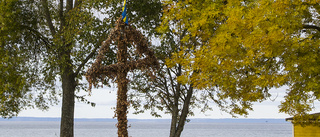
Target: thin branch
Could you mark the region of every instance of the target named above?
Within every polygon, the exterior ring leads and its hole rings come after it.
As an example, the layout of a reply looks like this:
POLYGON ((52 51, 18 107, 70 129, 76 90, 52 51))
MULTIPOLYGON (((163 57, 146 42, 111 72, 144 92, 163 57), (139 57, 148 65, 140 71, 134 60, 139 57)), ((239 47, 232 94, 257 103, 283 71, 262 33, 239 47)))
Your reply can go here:
POLYGON ((27 26, 22 26, 25 27, 33 34, 38 37, 47 45, 47 49, 50 49, 51 46, 54 46, 54 44, 53 44, 44 36, 39 32, 37 30, 33 29, 32 28, 27 26))
MULTIPOLYGON (((164 84, 167 84, 165 83, 166 82, 161 79, 161 77, 156 77, 156 80, 159 81, 158 83, 160 83, 161 86, 164 84)), ((165 79, 165 78, 164 79, 165 79)), ((156 82, 157 83, 157 82, 156 82)))
POLYGON ((174 87, 173 77, 172 76, 169 68, 167 68, 168 76, 169 74, 169 79, 171 84, 172 90, 174 94, 175 97, 176 95, 176 91, 174 87))
POLYGON ((89 60, 89 59, 93 57, 96 51, 99 47, 99 45, 97 44, 90 54, 85 58, 86 59, 81 62, 81 63, 77 68, 75 72, 75 75, 78 75, 80 71, 85 65, 89 60))
POLYGON ((188 88, 186 84, 183 85, 183 86, 185 90, 188 90, 188 88))
MULTIPOLYGON (((178 95, 180 96, 179 97, 184 101, 185 101, 186 97, 185 93, 186 94, 184 91, 184 90, 179 91, 182 93, 178 95)), ((187 89, 188 88, 184 89, 187 90, 187 89)))
MULTIPOLYGON (((75 73, 75 75, 78 75, 81 70, 85 65, 88 61, 89 59, 93 57, 95 52, 96 52, 100 45, 100 44, 96 44, 96 45, 89 55, 84 59, 86 60, 83 60, 76 70, 75 73)), ((110 35, 114 35, 113 32, 113 30, 110 34, 110 35)), ((106 47, 104 46, 105 42, 101 45, 104 45, 101 47, 106 47)), ((99 40, 99 43, 100 43, 101 40, 99 40)), ((103 37, 99 38, 101 39, 103 37)), ((110 39, 109 37, 108 39, 110 39)))
POLYGON ((313 25, 303 25, 303 28, 308 29, 315 29, 319 31, 320 33, 320 27, 313 25))
MULTIPOLYGON (((181 84, 178 80, 179 79, 175 79, 177 80, 176 90, 178 98, 182 96, 180 95, 183 94, 181 88, 181 84)), ((178 64, 177 73, 176 78, 177 78, 182 75, 181 74, 182 69, 180 64, 178 64)))
POLYGON ((41 0, 43 6, 44 14, 45 12, 45 17, 49 27, 50 31, 53 37, 56 33, 55 28, 54 28, 51 17, 48 5, 48 1, 46 0, 41 0))
MULTIPOLYGON (((171 114, 172 112, 172 110, 170 106, 163 96, 161 95, 158 96, 162 99, 162 101, 170 112, 171 114)), ((169 95, 164 95, 167 96, 169 95)), ((170 101, 169 99, 168 101, 170 101)))
POLYGON ((170 101, 170 96, 172 96, 169 91, 169 88, 167 84, 168 83, 165 77, 164 79, 165 83, 163 84, 165 87, 165 91, 167 95, 167 99, 169 102, 171 106, 174 102, 171 100, 170 101))
POLYGON ((184 29, 182 33, 183 34, 181 34, 179 39, 180 39, 181 42, 183 38, 186 34, 187 30, 188 29, 184 29))
POLYGON ((154 86, 154 88, 156 88, 162 92, 166 91, 166 87, 164 86, 164 82, 160 81, 156 82, 152 82, 152 83, 154 86))
MULTIPOLYGON (((186 97, 184 94, 179 94, 179 98, 184 102, 186 97)), ((181 90, 181 92, 182 92, 182 91, 181 90)))

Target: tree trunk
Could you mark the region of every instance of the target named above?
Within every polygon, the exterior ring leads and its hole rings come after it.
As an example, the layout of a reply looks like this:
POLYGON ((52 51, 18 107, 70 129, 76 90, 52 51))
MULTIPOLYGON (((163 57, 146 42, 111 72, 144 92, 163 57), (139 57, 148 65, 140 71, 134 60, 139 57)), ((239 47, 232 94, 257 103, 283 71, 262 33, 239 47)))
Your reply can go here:
MULTIPOLYGON (((181 91, 181 85, 178 81, 176 88, 176 90, 174 93, 174 103, 172 111, 171 129, 170 130, 170 137, 180 137, 185 125, 186 119, 189 113, 189 109, 190 103, 192 97, 193 91, 193 85, 191 84, 188 89, 186 94, 187 94, 185 98, 183 103, 183 107, 180 114, 179 113, 179 107, 178 103, 179 101, 179 97, 183 94, 181 91)), ((181 76, 182 70, 182 68, 180 64, 178 64, 178 66, 177 77, 181 76)))
MULTIPOLYGON (((64 45, 57 51, 61 52, 59 54, 59 58, 61 62, 60 67, 62 82, 62 90, 63 94, 62 99, 61 123, 60 128, 60 137, 73 137, 74 135, 74 117, 75 95, 75 88, 77 85, 75 81, 76 76, 74 72, 73 71, 73 67, 71 57, 71 49, 72 43, 67 44, 65 39, 64 37, 61 39, 64 45)), ((64 13, 64 0, 60 0, 59 7, 60 29, 60 31, 62 31, 64 27, 68 27, 68 24, 66 24, 65 13, 68 13, 73 7, 73 0, 67 0, 66 3, 66 9, 64 13)))
MULTIPOLYGON (((179 115, 178 105, 174 105, 173 108, 173 110, 171 122, 170 137, 180 137, 185 125, 186 119, 189 113, 189 109, 191 98, 193 93, 193 89, 192 84, 187 92, 187 95, 184 102, 182 110, 180 116, 179 115), (178 119, 179 117, 179 121, 178 119)), ((176 98, 175 101, 176 103, 176 98)))
MULTIPOLYGON (((175 137, 176 132, 176 128, 178 121, 178 116, 179 112, 178 108, 178 104, 174 104, 173 108, 172 109, 173 113, 172 114, 171 124, 170 133, 170 137, 175 137)), ((174 102, 176 102, 175 100, 174 102)))
MULTIPOLYGON (((181 85, 178 81, 177 85, 174 85, 172 81, 171 84, 173 89, 176 88, 175 89, 177 90, 173 91, 175 90, 172 91, 174 92, 174 102, 172 112, 173 110, 172 115, 171 126, 170 133, 170 137, 176 137, 175 134, 176 136, 177 128, 177 124, 179 123, 178 119, 179 115, 179 98, 181 93, 181 89, 180 87, 181 85)), ((181 75, 181 70, 182 70, 180 65, 178 65, 178 68, 176 77, 182 76, 181 75)), ((170 78, 173 82, 173 79, 170 74, 170 78)), ((169 71, 168 71, 169 73, 171 72, 169 71)))
MULTIPOLYGON (((118 131, 118 137, 128 137, 127 124, 128 120, 127 119, 127 108, 128 104, 127 97, 127 83, 128 85, 127 74, 128 70, 127 70, 124 68, 120 68, 120 70, 118 70, 117 79, 118 88, 117 95, 118 93, 117 100, 117 106, 116 111, 118 123, 117 125, 118 131)), ((119 37, 118 44, 118 49, 117 58, 119 63, 121 63, 126 64, 127 60, 127 46, 125 41, 122 34, 122 36, 119 37)), ((122 22, 120 28, 122 33, 124 33, 124 22, 122 25, 122 22)))
POLYGON ((74 102, 75 92, 75 80, 73 75, 72 68, 68 68, 70 69, 65 69, 62 75, 62 90, 63 94, 62 99, 62 107, 61 118, 60 133, 60 137, 73 137, 74 125, 74 106, 75 100, 74 102))
POLYGON ((60 66, 59 64, 61 74, 62 84, 62 93, 63 91, 62 98, 62 105, 61 118, 60 133, 60 137, 72 137, 74 136, 73 131, 74 133, 74 114, 75 94, 75 86, 76 88, 75 75, 73 69, 71 58, 71 50, 67 48, 71 45, 70 44, 66 44, 66 45, 61 47, 61 49, 59 49, 60 53, 59 52, 60 66))
POLYGON ((182 132, 183 131, 186 120, 187 117, 189 113, 189 108, 191 99, 193 92, 193 88, 191 84, 188 91, 187 90, 187 95, 184 102, 183 109, 182 109, 179 121, 177 128, 175 137, 180 137, 182 132))

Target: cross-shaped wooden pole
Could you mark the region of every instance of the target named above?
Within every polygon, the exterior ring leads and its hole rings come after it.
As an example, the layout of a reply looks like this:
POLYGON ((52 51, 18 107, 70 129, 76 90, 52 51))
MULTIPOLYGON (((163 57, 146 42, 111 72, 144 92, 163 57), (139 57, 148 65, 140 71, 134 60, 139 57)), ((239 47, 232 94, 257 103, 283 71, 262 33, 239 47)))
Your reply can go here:
POLYGON ((117 96, 117 101, 116 114, 118 122, 117 126, 118 128, 118 137, 128 137, 127 124, 127 109, 129 104, 127 100, 127 93, 128 89, 127 85, 129 81, 127 78, 127 72, 137 69, 149 69, 147 68, 157 69, 159 68, 159 64, 153 52, 148 47, 150 44, 140 31, 136 30, 131 26, 126 24, 119 18, 117 22, 117 25, 114 30, 111 31, 108 38, 103 42, 96 59, 91 68, 89 68, 87 72, 86 77, 89 83, 89 88, 91 89, 93 84, 96 87, 99 82, 103 82, 107 77, 111 79, 116 79, 118 87, 117 96), (111 41, 117 41, 117 47, 118 49, 117 54, 117 58, 118 62, 115 64, 104 66, 101 63, 105 55, 109 48, 111 41), (145 58, 137 60, 128 60, 128 56, 127 49, 128 44, 135 45, 136 47, 136 52, 141 56, 139 57, 145 56, 145 58))

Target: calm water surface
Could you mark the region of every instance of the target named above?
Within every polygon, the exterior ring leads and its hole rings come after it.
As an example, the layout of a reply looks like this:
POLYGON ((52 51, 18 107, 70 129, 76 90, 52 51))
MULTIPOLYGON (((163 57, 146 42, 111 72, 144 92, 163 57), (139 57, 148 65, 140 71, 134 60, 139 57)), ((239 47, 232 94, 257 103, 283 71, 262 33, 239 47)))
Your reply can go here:
MULTIPOLYGON (((181 137, 292 137, 292 128, 290 123, 187 123, 181 137)), ((46 121, 38 121, 34 122, 28 121, 0 121, 0 137, 59 137, 59 122, 53 121, 48 122, 46 121)), ((117 130, 115 126, 116 122, 75 122, 75 137, 117 137, 117 130)), ((129 136, 136 137, 169 137, 169 123, 141 122, 132 122, 128 124, 132 126, 129 129, 129 136)))

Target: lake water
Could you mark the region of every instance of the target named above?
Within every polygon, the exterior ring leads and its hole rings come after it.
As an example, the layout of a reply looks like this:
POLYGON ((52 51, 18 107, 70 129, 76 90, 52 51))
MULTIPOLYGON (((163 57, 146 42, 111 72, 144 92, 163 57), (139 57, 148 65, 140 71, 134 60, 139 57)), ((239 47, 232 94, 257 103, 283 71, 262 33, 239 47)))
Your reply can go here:
MULTIPOLYGON (((292 137, 292 125, 289 123, 199 123, 187 123, 181 137, 292 137)), ((0 137, 59 137, 59 122, 57 121, 0 121, 0 137)), ((117 137, 117 130, 115 126, 116 122, 75 122, 75 137, 117 137)), ((155 123, 157 122, 130 122, 131 127, 129 129, 129 136, 136 137, 169 137, 169 123, 165 122, 155 123)))

